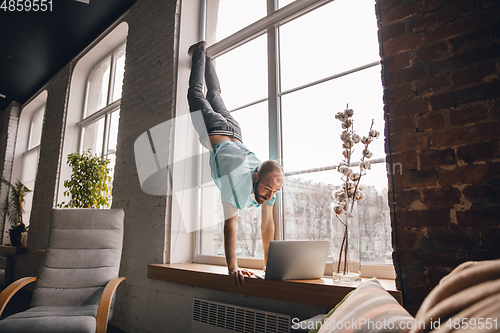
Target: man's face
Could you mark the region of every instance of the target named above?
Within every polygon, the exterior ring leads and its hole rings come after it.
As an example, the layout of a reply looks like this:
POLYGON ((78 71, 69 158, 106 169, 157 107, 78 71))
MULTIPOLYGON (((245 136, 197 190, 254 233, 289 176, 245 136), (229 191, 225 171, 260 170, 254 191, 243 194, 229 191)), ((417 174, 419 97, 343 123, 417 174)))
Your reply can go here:
POLYGON ((257 173, 254 174, 254 189, 255 199, 258 204, 262 204, 269 200, 274 196, 276 192, 280 190, 284 182, 284 179, 281 173, 277 172, 274 172, 267 175, 267 176, 260 179, 257 173))

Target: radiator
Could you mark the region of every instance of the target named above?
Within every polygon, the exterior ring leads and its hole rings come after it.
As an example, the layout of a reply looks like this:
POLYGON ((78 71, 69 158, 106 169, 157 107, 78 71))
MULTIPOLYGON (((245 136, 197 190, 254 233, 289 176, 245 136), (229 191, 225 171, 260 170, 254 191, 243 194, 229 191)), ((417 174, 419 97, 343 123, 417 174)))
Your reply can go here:
POLYGON ((192 319, 191 332, 216 333, 236 332, 251 333, 289 333, 290 329, 291 316, 269 312, 222 303, 194 298, 193 303, 193 315, 192 319))

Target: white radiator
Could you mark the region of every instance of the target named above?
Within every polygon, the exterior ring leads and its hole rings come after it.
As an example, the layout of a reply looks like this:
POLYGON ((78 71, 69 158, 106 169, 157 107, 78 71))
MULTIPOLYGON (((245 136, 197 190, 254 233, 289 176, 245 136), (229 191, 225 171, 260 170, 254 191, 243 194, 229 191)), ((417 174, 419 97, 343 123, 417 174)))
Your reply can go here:
POLYGON ((222 303, 194 298, 193 303, 193 312, 191 332, 195 333, 221 333, 232 332, 255 333, 289 333, 291 320, 290 316, 276 313, 269 312, 222 303))

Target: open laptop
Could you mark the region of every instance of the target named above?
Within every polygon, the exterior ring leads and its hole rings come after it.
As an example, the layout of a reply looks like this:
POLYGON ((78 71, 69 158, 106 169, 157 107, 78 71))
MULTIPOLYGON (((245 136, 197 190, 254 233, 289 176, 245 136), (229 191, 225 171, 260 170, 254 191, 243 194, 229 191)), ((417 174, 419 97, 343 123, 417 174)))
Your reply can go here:
POLYGON ((271 241, 269 247, 267 264, 264 278, 267 280, 283 280, 294 279, 298 280, 309 279, 317 279, 323 277, 330 243, 329 241, 271 241))

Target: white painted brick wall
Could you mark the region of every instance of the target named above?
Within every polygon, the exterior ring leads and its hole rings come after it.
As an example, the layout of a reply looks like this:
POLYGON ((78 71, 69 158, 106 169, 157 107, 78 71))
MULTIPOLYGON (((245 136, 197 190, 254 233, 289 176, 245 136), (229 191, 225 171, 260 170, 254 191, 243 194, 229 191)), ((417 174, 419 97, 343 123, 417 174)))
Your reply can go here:
POLYGON ((125 73, 121 106, 116 167, 113 190, 113 206, 125 209, 125 229, 126 233, 120 274, 127 277, 126 283, 119 288, 116 301, 116 310, 112 323, 126 332, 175 332, 177 329, 167 330, 166 315, 158 312, 157 299, 163 299, 167 292, 167 284, 147 279, 147 265, 151 263, 162 263, 164 254, 166 225, 167 199, 165 196, 150 196, 141 191, 135 165, 134 142, 145 131, 171 118, 173 113, 176 75, 174 65, 177 45, 175 35, 178 6, 177 1, 139 1, 131 9, 124 19, 129 25, 126 54, 125 73))
POLYGON ((28 247, 28 255, 17 256, 16 260, 14 276, 17 278, 24 276, 36 276, 41 260, 35 256, 38 249, 45 249, 47 244, 51 213, 55 198, 57 177, 60 163, 60 151, 62 143, 64 124, 67 106, 67 96, 71 75, 72 64, 70 63, 61 70, 48 82, 44 88, 48 93, 41 140, 40 145, 40 151, 37 175, 37 179, 35 183, 30 224, 28 247))

